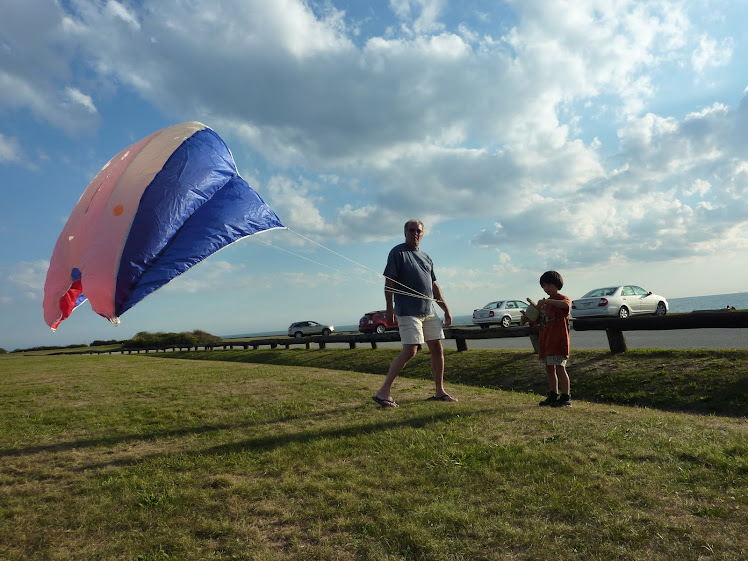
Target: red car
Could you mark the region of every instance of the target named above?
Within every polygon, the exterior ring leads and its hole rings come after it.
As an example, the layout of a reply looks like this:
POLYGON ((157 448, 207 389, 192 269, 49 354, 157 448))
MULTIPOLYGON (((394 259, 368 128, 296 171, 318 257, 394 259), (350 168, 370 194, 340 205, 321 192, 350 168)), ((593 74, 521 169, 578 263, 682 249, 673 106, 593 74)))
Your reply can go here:
POLYGON ((398 328, 398 323, 396 317, 393 323, 388 322, 387 320, 385 311, 376 311, 367 313, 359 320, 359 331, 366 333, 374 332, 379 333, 383 333, 388 330, 393 330, 398 328))

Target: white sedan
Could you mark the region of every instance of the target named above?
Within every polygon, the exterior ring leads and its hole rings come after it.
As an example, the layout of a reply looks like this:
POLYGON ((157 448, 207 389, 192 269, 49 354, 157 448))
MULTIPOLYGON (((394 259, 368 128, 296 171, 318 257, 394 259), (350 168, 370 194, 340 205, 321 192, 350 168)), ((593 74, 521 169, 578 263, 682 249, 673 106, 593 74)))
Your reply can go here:
POLYGON ((503 327, 507 328, 513 323, 519 324, 521 320, 521 311, 527 309, 529 304, 521 300, 498 300, 486 304, 483 308, 474 310, 472 320, 473 324, 478 325, 482 328, 488 328, 493 324, 499 324, 503 327))
POLYGON ((595 289, 589 292, 582 297, 572 301, 571 315, 573 319, 592 317, 611 317, 627 318, 632 315, 647 314, 663 316, 668 312, 668 301, 663 297, 652 293, 634 285, 622 285, 595 289))
POLYGON ((318 335, 329 336, 334 331, 334 327, 331 325, 326 325, 313 321, 304 321, 300 322, 296 322, 290 325, 288 329, 288 336, 298 338, 311 335, 318 335))

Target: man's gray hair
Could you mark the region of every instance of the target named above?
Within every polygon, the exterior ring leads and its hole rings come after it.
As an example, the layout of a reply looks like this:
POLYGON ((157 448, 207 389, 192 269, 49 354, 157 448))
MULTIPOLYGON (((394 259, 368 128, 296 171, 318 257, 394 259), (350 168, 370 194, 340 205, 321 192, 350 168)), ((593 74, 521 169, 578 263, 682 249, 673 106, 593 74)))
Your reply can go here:
POLYGON ((407 231, 408 227, 408 225, 414 223, 418 224, 421 228, 423 230, 425 230, 423 223, 420 219, 415 218, 411 218, 405 223, 404 227, 404 231, 407 231))

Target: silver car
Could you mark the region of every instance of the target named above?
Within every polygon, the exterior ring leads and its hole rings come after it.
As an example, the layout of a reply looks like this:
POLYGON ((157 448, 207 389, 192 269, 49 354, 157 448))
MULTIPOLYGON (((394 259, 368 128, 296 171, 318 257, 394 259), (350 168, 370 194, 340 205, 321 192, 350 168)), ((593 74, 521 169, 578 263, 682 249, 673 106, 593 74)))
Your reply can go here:
POLYGON ((519 324, 521 320, 521 311, 527 309, 529 304, 521 300, 498 300, 486 304, 483 308, 474 310, 472 320, 473 324, 478 325, 482 328, 488 328, 493 324, 498 324, 506 328, 514 323, 519 324))
POLYGON ((571 315, 573 319, 592 317, 613 317, 626 318, 631 315, 648 314, 663 316, 668 312, 668 301, 663 297, 652 293, 634 285, 622 285, 595 289, 587 293, 581 298, 572 301, 571 315))
POLYGON ((299 338, 310 335, 319 335, 328 336, 334 331, 334 327, 331 325, 325 325, 312 321, 303 321, 301 322, 296 322, 291 324, 288 329, 288 336, 291 337, 299 338))

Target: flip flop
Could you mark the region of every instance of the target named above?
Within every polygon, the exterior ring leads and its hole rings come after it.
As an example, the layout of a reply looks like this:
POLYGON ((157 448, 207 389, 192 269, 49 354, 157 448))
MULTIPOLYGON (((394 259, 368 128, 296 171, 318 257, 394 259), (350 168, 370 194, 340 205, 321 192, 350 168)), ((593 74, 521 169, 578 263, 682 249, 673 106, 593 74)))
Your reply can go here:
POLYGON ((456 402, 459 400, 447 394, 444 394, 440 396, 433 396, 428 398, 427 400, 435 401, 450 402, 456 402))
POLYGON ((382 399, 375 395, 372 398, 377 404, 383 407, 389 407, 396 408, 400 406, 391 399, 382 399))

